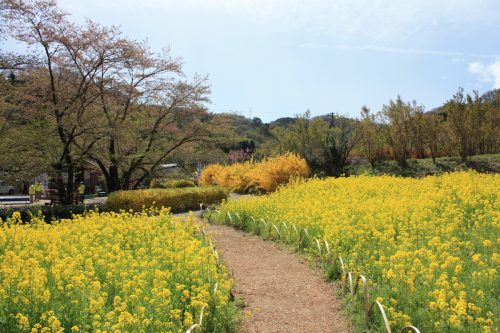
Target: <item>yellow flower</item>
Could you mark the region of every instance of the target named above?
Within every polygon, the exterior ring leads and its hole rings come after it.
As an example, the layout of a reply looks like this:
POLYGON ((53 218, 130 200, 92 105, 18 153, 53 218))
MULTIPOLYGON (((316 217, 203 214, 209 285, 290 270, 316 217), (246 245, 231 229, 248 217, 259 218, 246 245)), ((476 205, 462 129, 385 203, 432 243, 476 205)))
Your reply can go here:
MULTIPOLYGON (((457 172, 439 176, 432 176, 416 179, 387 176, 362 176, 343 178, 309 179, 291 183, 269 195, 225 202, 211 218, 217 221, 236 224, 242 228, 267 237, 289 242, 309 253, 317 253, 315 239, 319 240, 323 250, 326 239, 334 258, 340 255, 349 271, 365 275, 371 284, 375 285, 380 298, 389 299, 388 318, 397 329, 410 321, 422 331, 460 331, 466 322, 468 330, 479 331, 486 325, 485 313, 494 311, 497 270, 500 259, 497 251, 490 251, 496 243, 500 244, 500 238, 488 239, 500 233, 500 213, 497 202, 500 195, 500 175, 471 172, 457 172), (268 227, 274 224, 279 228, 284 222, 288 228, 281 227, 279 235, 268 227), (417 304, 428 304, 428 309, 422 316, 417 304), (308 231, 309 239, 305 239, 303 229, 308 231), (473 305, 466 296, 475 297, 473 305)), ((223 178, 224 170, 214 169, 215 176, 223 178)))
POLYGON ((185 328, 189 328, 192 324, 193 326, 193 317, 191 313, 189 312, 185 312, 184 315, 184 319, 183 324, 185 328))
POLYGON ((6 332, 63 332, 62 318, 75 324, 67 330, 73 332, 85 331, 100 332, 185 331, 185 325, 193 321, 192 311, 211 305, 211 312, 204 312, 207 320, 222 321, 228 310, 227 301, 232 282, 224 268, 218 265, 209 243, 201 234, 199 221, 193 216, 184 219, 172 217, 167 209, 139 214, 121 213, 92 213, 48 225, 12 225, 0 228, 0 309, 10 309, 6 316, 16 319, 3 327, 6 332), (25 313, 26 308, 32 309, 33 313, 40 313, 37 323, 30 327, 31 313, 25 313), (61 312, 61 298, 72 309, 66 313, 61 312), (212 297, 212 287, 216 282, 218 286, 216 297, 212 297), (177 308, 171 315, 167 309, 171 308, 170 304, 175 304, 177 308))
POLYGON ((18 325, 20 329, 25 330, 29 328, 29 326, 30 326, 28 317, 27 317, 20 313, 16 314, 16 316, 18 323, 18 325))
POLYGON ((460 328, 462 325, 461 321, 460 321, 456 315, 451 315, 448 320, 452 327, 456 328, 460 328))

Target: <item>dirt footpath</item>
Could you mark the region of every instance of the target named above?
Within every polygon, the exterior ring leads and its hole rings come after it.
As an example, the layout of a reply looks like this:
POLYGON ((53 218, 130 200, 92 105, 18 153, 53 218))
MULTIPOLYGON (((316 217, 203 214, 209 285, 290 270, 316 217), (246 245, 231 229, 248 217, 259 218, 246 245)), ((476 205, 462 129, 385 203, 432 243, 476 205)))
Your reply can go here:
POLYGON ((265 241, 255 236, 249 235, 226 226, 210 225, 208 229, 217 249, 229 270, 234 274, 235 284, 234 295, 244 301, 243 320, 241 327, 241 333, 288 333, 293 332, 302 333, 307 332, 316 333, 327 332, 331 333, 344 332, 350 332, 348 322, 341 310, 341 302, 334 297, 334 286, 323 279, 320 271, 313 270, 306 264, 299 261, 298 257, 290 253, 269 241, 265 241))

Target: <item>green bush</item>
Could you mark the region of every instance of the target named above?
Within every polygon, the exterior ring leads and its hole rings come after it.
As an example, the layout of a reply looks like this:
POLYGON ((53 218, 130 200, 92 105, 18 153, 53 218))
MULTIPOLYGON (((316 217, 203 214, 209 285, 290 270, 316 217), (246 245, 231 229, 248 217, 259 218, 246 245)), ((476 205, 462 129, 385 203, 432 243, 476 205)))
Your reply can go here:
POLYGON ((20 212, 22 222, 28 222, 31 220, 31 216, 36 216, 40 213, 44 216, 45 222, 49 223, 55 220, 64 219, 71 219, 74 214, 82 214, 89 211, 94 210, 104 211, 105 206, 101 204, 93 204, 89 205, 72 205, 50 206, 35 206, 19 208, 0 208, 0 220, 5 221, 16 211, 20 212))
POLYGON ((140 211, 144 208, 153 208, 170 207, 172 212, 176 213, 199 209, 200 203, 207 204, 214 204, 219 203, 228 198, 228 191, 222 187, 216 186, 208 186, 204 187, 192 187, 172 189, 150 189, 127 191, 121 191, 110 194, 107 200, 106 209, 110 211, 129 210, 140 211))
POLYGON ((171 180, 163 179, 153 179, 150 184, 150 188, 180 188, 191 187, 195 187, 195 183, 190 179, 169 179, 171 180))

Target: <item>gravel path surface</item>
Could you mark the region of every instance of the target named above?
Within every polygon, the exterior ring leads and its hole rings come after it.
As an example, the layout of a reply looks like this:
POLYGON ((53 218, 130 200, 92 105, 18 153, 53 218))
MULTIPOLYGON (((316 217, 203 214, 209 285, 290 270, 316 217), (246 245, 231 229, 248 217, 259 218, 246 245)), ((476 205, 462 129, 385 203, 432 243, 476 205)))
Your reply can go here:
POLYGON ((316 333, 327 332, 331 333, 344 332, 350 332, 348 322, 341 310, 341 302, 334 297, 334 286, 323 279, 321 272, 312 269, 305 263, 300 262, 298 256, 290 253, 269 241, 265 241, 255 236, 249 235, 226 226, 210 225, 208 229, 218 251, 223 258, 225 263, 234 276, 235 282, 234 295, 244 301, 243 318, 241 325, 241 333, 274 333, 307 332, 316 333))

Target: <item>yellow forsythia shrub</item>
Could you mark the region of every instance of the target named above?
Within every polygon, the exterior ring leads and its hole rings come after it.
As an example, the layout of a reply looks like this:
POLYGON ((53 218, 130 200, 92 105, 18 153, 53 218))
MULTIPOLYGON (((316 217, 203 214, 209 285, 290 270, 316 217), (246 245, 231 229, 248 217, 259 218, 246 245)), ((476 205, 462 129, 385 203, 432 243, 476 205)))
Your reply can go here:
POLYGON ((261 162, 256 163, 251 161, 225 166, 217 164, 207 166, 202 172, 199 182, 202 184, 216 184, 227 188, 236 192, 270 192, 274 191, 281 185, 288 183, 290 179, 300 177, 309 177, 309 169, 305 160, 294 154, 287 154, 281 156, 267 159, 261 162))
POLYGON ((318 179, 296 182, 269 195, 227 202, 220 209, 223 217, 228 212, 235 212, 244 219, 253 218, 307 228, 311 237, 328 240, 334 256, 339 255, 345 260, 347 270, 356 274, 365 274, 369 280, 371 300, 379 299, 385 305, 392 328, 400 330, 403 325, 413 324, 423 332, 495 332, 500 326, 498 319, 500 275, 500 175, 460 172, 418 179, 383 176, 375 177, 365 176, 322 180, 318 179))
POLYGON ((162 211, 150 216, 144 213, 92 213, 84 217, 80 216, 54 224, 8 225, 0 226, 0 332, 185 332, 198 318, 204 307, 203 328, 211 332, 225 332, 226 323, 231 320, 228 299, 232 283, 225 270, 218 268, 216 257, 209 244, 199 233, 200 224, 193 216, 183 220, 175 218, 162 211))
POLYGON ((107 210, 117 212, 121 210, 127 210, 140 211, 145 208, 157 207, 155 208, 168 207, 173 212, 182 212, 199 209, 200 203, 207 204, 217 204, 228 197, 228 193, 226 189, 218 186, 205 186, 201 187, 193 187, 170 189, 150 189, 126 191, 120 191, 110 194, 105 205, 107 210))

